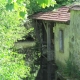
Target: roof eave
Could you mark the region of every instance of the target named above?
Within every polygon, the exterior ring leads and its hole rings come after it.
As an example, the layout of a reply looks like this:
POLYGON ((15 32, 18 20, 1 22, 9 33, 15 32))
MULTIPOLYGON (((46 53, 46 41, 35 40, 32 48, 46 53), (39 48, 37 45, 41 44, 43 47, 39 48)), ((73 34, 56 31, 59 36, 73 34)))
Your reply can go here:
POLYGON ((61 22, 66 23, 71 21, 69 20, 64 20, 66 21, 62 20, 64 21, 58 20, 60 21, 56 20, 50 20, 46 19, 48 20, 42 19, 31 18, 34 20, 38 20, 49 21, 57 22, 61 22))

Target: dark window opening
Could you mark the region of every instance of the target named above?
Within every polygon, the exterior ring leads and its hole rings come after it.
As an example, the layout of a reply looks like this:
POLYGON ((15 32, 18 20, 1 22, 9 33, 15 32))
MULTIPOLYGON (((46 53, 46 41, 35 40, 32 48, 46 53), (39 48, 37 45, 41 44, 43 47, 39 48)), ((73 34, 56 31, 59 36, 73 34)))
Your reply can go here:
POLYGON ((64 50, 64 34, 63 30, 59 30, 59 50, 63 52, 64 50))

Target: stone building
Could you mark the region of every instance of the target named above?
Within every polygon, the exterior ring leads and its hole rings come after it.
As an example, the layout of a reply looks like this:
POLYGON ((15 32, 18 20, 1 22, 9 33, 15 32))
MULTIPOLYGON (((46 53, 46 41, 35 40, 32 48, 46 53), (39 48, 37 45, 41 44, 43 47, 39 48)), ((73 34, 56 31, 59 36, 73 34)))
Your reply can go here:
POLYGON ((39 79, 42 80, 80 80, 80 76, 79 78, 80 72, 80 5, 74 5, 70 7, 64 6, 63 6, 54 11, 45 12, 41 12, 33 15, 29 17, 33 20, 35 32, 36 33, 36 37, 38 41, 40 44, 40 49, 42 53, 43 58, 41 66, 42 67, 41 76, 43 76, 43 77, 39 79), (55 66, 55 65, 57 66, 57 71, 55 66))

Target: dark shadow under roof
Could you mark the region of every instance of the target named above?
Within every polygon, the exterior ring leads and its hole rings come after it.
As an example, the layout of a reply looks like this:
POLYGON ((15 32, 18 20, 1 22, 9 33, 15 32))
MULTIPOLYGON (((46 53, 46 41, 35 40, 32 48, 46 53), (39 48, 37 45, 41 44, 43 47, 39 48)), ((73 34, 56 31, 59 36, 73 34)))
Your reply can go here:
POLYGON ((64 6, 60 8, 59 8, 55 11, 42 12, 35 14, 31 16, 30 17, 30 18, 40 20, 44 20, 51 21, 62 22, 66 22, 70 20, 70 16, 69 7, 64 6))

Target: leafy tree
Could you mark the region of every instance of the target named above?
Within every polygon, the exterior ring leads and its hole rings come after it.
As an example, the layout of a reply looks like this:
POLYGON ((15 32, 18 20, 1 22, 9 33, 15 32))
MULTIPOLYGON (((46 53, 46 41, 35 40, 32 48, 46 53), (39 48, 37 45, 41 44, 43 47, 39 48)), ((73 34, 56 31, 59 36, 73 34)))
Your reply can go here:
MULTIPOLYGON (((36 0, 27 0, 25 2, 26 4, 27 11, 29 16, 30 14, 38 13, 38 12, 43 12, 54 9, 54 4, 49 6, 49 5, 47 6, 46 4, 44 7, 38 3, 38 4, 36 0), (34 4, 35 4, 35 5, 34 4), (44 8, 45 7, 45 8, 44 8)), ((57 3, 55 2, 55 4, 57 3)))
POLYGON ((7 10, 11 10, 14 9, 14 10, 18 11, 21 17, 24 17, 27 11, 29 14, 32 14, 36 12, 43 11, 45 7, 45 9, 53 9, 54 6, 55 5, 55 7, 59 7, 63 5, 66 5, 71 3, 75 1, 78 1, 78 0, 9 0, 7 1, 7 5, 6 5, 7 10), (56 4, 56 5, 55 5, 56 4))
POLYGON ((44 9, 47 5, 47 7, 51 6, 55 6, 53 5, 57 3, 56 2, 55 0, 37 0, 38 4, 42 6, 44 9))
POLYGON ((6 11, 6 6, 5 8, 6 4, 6 1, 4 0, 0 0, 0 80, 23 80, 21 79, 25 77, 30 75, 29 74, 30 69, 28 65, 26 67, 26 64, 24 60, 23 59, 25 55, 21 54, 19 54, 13 50, 14 44, 17 40, 18 39, 22 39, 20 38, 24 35, 23 31, 24 33, 25 28, 21 27, 21 23, 20 18, 18 14, 18 12, 12 11, 14 12, 10 12, 6 11))
POLYGON ((63 5, 67 5, 70 4, 76 0, 56 0, 56 4, 57 2, 56 7, 59 7, 63 5))
POLYGON ((14 9, 15 11, 18 11, 19 15, 24 18, 25 14, 26 14, 26 11, 30 9, 31 11, 34 10, 33 12, 37 11, 38 9, 41 9, 41 6, 42 8, 49 7, 49 6, 54 6, 54 4, 56 4, 56 1, 55 0, 7 0, 7 5, 6 5, 6 8, 7 10, 12 11, 14 9), (32 8, 30 9, 30 7, 32 8), (27 9, 26 6, 27 6, 27 9), (35 5, 33 6, 33 5, 35 5), (35 7, 37 7, 35 8, 35 7), (26 3, 27 3, 27 4, 26 3), (29 8, 29 9, 28 9, 29 8))

